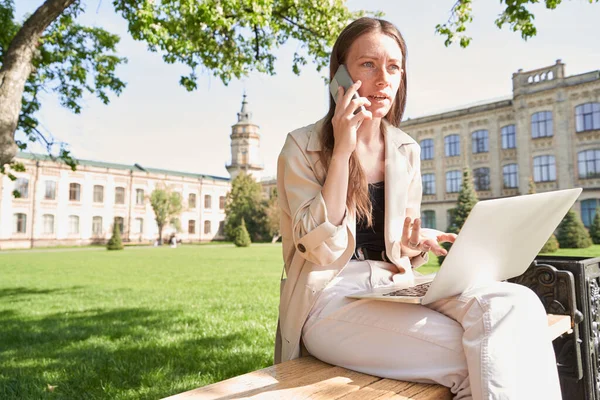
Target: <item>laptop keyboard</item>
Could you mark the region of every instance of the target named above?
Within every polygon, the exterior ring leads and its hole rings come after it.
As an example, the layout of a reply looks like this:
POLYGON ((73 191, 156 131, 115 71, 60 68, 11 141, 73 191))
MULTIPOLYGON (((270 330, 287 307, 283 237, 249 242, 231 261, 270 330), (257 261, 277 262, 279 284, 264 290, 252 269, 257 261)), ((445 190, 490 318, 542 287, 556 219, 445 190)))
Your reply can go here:
POLYGON ((432 281, 424 283, 408 288, 397 290, 382 295, 386 296, 398 296, 417 297, 421 297, 425 295, 431 285, 432 281))

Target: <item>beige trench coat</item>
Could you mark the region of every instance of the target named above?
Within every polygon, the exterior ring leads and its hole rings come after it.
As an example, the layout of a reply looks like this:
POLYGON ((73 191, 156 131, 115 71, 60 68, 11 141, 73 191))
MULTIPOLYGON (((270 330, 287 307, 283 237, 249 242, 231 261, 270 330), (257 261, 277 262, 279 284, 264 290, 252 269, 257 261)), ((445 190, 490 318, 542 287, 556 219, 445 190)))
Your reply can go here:
MULTIPOLYGON (((275 363, 301 357, 301 331, 311 309, 320 293, 327 285, 347 264, 355 250, 355 227, 356 223, 354 210, 346 210, 343 222, 337 226, 328 221, 326 205, 321 192, 325 179, 325 171, 319 159, 321 147, 319 131, 321 122, 301 128, 289 134, 278 159, 277 185, 281 212, 281 231, 283 243, 283 257, 287 279, 282 287, 279 310, 279 320, 275 352, 275 363)), ((420 205, 422 194, 420 167, 420 147, 408 134, 384 121, 386 127, 385 138, 385 238, 386 255, 402 271, 422 265, 428 259, 419 256, 411 259, 401 256, 400 243, 405 216, 420 217, 420 205)))

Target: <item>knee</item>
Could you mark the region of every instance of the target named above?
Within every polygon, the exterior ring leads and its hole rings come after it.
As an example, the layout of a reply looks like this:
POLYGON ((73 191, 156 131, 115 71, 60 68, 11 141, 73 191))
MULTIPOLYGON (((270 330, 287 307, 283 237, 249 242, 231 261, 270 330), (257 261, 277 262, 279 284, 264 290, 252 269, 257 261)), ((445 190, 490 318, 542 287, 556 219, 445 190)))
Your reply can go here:
POLYGON ((528 287, 522 285, 505 282, 498 282, 496 291, 493 294, 490 303, 494 303, 496 298, 496 302, 502 302, 510 306, 515 311, 528 315, 530 317, 537 316, 545 316, 546 313, 543 305, 536 293, 528 287))

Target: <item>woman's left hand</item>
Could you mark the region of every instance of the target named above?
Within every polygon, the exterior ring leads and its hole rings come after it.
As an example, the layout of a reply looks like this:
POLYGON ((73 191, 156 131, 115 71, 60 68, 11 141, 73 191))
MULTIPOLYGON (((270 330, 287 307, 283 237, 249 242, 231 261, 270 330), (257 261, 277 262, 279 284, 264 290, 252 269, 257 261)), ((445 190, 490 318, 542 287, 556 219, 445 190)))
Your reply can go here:
POLYGON ((414 257, 423 252, 431 251, 438 256, 443 256, 447 255, 447 251, 438 243, 447 242, 454 242, 457 235, 452 233, 444 233, 438 234, 435 238, 423 236, 421 232, 421 219, 417 217, 411 225, 411 217, 406 217, 404 223, 403 232, 401 242, 401 253, 403 256, 414 257))

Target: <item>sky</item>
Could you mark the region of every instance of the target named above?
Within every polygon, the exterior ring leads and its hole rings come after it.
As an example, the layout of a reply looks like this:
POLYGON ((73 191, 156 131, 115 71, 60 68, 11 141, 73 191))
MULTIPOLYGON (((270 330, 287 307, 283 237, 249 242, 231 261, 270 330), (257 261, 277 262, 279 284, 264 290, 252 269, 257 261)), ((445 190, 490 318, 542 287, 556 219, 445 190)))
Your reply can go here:
MULTIPOLYGON (((111 103, 106 106, 92 95, 85 95, 81 114, 77 115, 61 107, 53 93, 42 95, 42 108, 38 115, 42 131, 50 133, 56 140, 66 142, 75 158, 127 164, 228 177, 225 166, 231 159, 230 137, 232 125, 236 123, 244 89, 255 123, 261 127, 261 155, 266 177, 275 177, 277 157, 288 132, 319 120, 327 112, 329 95, 322 76, 329 71, 317 72, 313 63, 306 64, 299 77, 292 73, 292 57, 299 44, 292 40, 277 50, 276 76, 254 73, 244 79, 231 81, 227 86, 208 72, 200 74, 197 91, 189 92, 179 85, 179 77, 188 73, 188 67, 163 63, 160 54, 149 52, 144 42, 134 41, 128 33, 125 21, 115 13, 110 1, 94 0, 85 2, 87 9, 80 22, 101 27, 122 37, 117 53, 129 61, 118 69, 116 74, 128 84, 120 96, 111 96, 111 103)), ((407 69, 408 81, 408 99, 405 118, 413 118, 469 104, 512 95, 512 75, 519 69, 530 70, 552 65, 560 58, 566 65, 566 75, 573 75, 600 69, 600 44, 596 27, 600 18, 600 4, 591 4, 586 0, 565 1, 553 12, 538 4, 530 7, 536 18, 537 36, 526 41, 506 26, 500 31, 493 22, 502 11, 500 1, 473 1, 474 20, 466 32, 474 39, 466 50, 457 44, 445 48, 443 37, 435 34, 435 24, 446 22, 455 0, 416 1, 412 0, 347 1, 348 8, 383 11, 386 18, 400 29, 408 45, 407 69)), ((17 16, 21 19, 41 5, 43 0, 17 0, 17 16)), ((40 146, 33 146, 31 151, 44 152, 40 146)))

